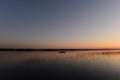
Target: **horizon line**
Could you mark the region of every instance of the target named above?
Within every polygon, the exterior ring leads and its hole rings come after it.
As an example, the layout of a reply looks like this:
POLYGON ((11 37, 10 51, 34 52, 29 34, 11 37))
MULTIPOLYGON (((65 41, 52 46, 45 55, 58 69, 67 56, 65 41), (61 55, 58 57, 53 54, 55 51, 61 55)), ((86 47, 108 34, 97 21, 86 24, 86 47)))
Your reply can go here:
POLYGON ((40 49, 34 48, 0 48, 0 51, 62 51, 60 50, 69 51, 90 51, 103 50, 120 50, 120 48, 98 48, 100 49, 96 48, 78 48, 80 49, 76 48, 77 49, 73 48, 57 48, 53 49, 47 48, 38 48, 40 49))

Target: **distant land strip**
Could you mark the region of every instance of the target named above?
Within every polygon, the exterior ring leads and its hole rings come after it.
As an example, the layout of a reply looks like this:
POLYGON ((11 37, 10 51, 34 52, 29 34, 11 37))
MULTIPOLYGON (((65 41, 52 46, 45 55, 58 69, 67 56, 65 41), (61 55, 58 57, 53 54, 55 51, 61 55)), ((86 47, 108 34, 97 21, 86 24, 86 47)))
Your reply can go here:
POLYGON ((120 49, 37 49, 23 48, 0 48, 0 51, 91 51, 104 50, 120 50, 120 49))

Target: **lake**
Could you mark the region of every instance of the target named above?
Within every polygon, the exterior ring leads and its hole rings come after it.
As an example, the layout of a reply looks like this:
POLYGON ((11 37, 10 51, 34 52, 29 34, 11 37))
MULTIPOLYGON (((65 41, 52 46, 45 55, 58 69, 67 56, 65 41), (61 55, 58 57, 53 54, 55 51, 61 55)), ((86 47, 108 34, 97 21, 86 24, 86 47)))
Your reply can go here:
POLYGON ((67 51, 66 53, 52 52, 48 52, 30 51, 22 51, 0 52, 0 80, 120 80, 120 50, 100 50, 98 51, 67 51))

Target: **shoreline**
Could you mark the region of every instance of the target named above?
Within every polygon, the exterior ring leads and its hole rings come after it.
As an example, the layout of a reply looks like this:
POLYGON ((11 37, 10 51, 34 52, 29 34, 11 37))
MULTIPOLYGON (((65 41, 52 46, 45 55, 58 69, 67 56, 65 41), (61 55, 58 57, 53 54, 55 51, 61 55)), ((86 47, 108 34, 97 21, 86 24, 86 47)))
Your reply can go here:
POLYGON ((105 50, 120 50, 120 49, 37 49, 23 48, 16 48, 18 49, 14 48, 0 48, 0 51, 92 51, 105 50))

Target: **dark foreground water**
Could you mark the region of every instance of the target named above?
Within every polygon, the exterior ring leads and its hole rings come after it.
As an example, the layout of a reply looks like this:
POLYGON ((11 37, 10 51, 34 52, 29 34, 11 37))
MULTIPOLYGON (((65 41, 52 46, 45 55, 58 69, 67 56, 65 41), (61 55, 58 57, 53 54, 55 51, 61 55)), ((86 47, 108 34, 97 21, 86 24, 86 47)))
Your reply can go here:
POLYGON ((0 80, 120 80, 120 51, 116 51, 118 50, 114 51, 78 51, 62 53, 54 52, 0 52, 0 80))

